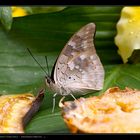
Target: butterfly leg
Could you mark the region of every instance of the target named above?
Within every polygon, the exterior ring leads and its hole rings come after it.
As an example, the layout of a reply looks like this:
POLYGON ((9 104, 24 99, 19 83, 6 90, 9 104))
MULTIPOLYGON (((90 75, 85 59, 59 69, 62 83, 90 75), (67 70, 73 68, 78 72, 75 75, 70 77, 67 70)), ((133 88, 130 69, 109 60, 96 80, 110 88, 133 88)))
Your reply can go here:
POLYGON ((55 104, 55 98, 57 94, 56 92, 53 96, 53 103, 52 114, 54 112, 55 104))
POLYGON ((76 99, 73 94, 70 94, 75 101, 76 99))
POLYGON ((61 108, 65 105, 61 102, 64 100, 65 96, 64 96, 60 99, 59 103, 59 107, 61 108))

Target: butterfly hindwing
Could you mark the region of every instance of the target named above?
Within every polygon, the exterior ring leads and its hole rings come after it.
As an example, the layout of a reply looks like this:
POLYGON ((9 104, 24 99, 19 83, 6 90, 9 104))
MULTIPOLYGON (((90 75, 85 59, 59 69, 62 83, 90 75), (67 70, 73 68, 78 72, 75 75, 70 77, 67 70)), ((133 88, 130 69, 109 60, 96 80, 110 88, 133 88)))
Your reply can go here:
POLYGON ((95 25, 94 23, 90 23, 85 26, 72 36, 60 54, 56 62, 53 75, 55 83, 63 87, 70 89, 72 92, 77 91, 94 90, 98 90, 102 89, 103 85, 104 74, 104 70, 100 60, 97 54, 93 43, 93 39, 95 32, 95 25))

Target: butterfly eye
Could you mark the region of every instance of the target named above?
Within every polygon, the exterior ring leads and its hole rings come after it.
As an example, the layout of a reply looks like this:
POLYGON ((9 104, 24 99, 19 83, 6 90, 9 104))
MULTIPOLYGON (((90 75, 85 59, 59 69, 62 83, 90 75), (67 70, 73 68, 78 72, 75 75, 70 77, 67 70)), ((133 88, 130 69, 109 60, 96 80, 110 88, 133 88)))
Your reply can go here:
POLYGON ((57 68, 58 70, 60 69, 58 68, 57 68))
POLYGON ((46 77, 48 76, 44 77, 46 78, 48 84, 52 83, 51 82, 51 81, 50 77, 46 77))
POLYGON ((47 83, 49 83, 50 85, 50 80, 48 79, 47 78, 47 83))

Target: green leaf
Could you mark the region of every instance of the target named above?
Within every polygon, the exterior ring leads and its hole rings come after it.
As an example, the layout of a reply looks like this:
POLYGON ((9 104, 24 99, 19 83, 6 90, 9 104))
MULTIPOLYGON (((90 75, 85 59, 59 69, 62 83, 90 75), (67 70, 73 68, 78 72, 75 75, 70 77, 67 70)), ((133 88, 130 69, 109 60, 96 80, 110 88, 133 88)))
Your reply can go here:
POLYGON ((11 7, 0 7, 0 18, 1 22, 4 26, 6 30, 10 30, 12 25, 13 18, 12 17, 12 11, 11 7))
MULTIPOLYGON (((117 52, 117 48, 114 43, 114 38, 116 34, 116 24, 120 16, 121 6, 114 7, 98 6, 76 6, 72 7, 68 7, 61 11, 52 13, 37 14, 18 18, 14 18, 12 29, 8 33, 3 30, 0 25, 0 39, 1 37, 0 46, 0 94, 19 94, 25 92, 31 92, 36 95, 40 89, 45 87, 45 74, 36 63, 33 59, 28 52, 26 48, 29 48, 32 52, 41 65, 47 70, 46 62, 44 56, 47 55, 48 59, 49 69, 51 70, 55 61, 57 57, 68 40, 72 35, 84 25, 90 22, 95 22, 97 29, 95 40, 95 46, 98 54, 104 66, 105 70, 105 78, 104 87, 102 91, 85 95, 84 97, 92 96, 101 94, 110 87, 117 86, 121 88, 128 87, 140 89, 139 83, 140 81, 140 64, 123 64, 121 59, 117 52)), ((66 126, 61 115, 60 108, 58 107, 58 103, 61 97, 62 96, 56 96, 56 106, 55 111, 52 115, 52 101, 53 93, 47 89, 43 102, 39 111, 33 118, 26 127, 25 130, 26 133, 70 133, 66 126)), ((73 100, 69 95, 65 100, 73 100)))
POLYGON ((34 14, 43 13, 47 13, 59 11, 65 8, 64 6, 46 6, 48 7, 44 6, 33 6, 35 7, 30 7, 32 10, 33 15, 34 14))

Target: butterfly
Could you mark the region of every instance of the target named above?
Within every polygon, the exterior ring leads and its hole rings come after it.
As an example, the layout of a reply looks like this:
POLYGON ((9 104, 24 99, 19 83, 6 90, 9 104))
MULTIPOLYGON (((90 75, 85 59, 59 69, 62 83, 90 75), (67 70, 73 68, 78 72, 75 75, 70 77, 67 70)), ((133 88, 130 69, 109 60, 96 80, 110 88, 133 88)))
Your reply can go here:
POLYGON ((104 69, 99 57, 97 54, 93 43, 95 35, 96 29, 96 25, 93 23, 89 23, 81 28, 79 31, 74 34, 66 44, 62 50, 56 61, 54 65, 50 76, 46 74, 45 79, 47 87, 51 89, 55 94, 53 96, 53 107, 52 112, 54 111, 55 101, 55 97, 58 93, 58 95, 62 95, 64 97, 68 95, 71 95, 74 99, 76 98, 72 95, 74 94, 78 94, 82 95, 86 94, 90 92, 101 90, 103 88, 104 78, 104 69))

